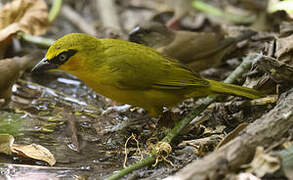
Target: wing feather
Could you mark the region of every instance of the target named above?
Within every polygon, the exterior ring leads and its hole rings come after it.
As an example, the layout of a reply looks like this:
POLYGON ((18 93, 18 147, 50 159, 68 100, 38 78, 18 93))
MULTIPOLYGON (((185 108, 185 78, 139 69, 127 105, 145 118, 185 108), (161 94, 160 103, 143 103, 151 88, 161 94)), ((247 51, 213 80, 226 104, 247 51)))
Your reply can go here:
POLYGON ((185 66, 176 60, 163 55, 156 51, 148 47, 133 43, 129 44, 130 42, 121 41, 121 43, 118 50, 112 46, 111 46, 104 51, 104 52, 112 55, 110 56, 105 55, 104 57, 108 57, 105 64, 106 64, 111 72, 111 78, 116 87, 123 89, 160 89, 165 90, 180 89, 184 89, 191 86, 194 87, 204 87, 209 86, 209 82, 201 78, 195 73, 185 66), (124 54, 121 52, 129 52, 128 54, 124 54))

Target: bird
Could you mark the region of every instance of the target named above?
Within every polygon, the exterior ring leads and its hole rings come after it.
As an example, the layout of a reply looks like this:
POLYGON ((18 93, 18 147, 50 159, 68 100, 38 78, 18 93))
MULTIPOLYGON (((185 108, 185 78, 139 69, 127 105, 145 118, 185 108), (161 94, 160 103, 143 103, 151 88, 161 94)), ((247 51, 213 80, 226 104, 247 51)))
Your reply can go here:
POLYGON ((221 65, 224 56, 231 52, 236 48, 236 44, 241 41, 247 39, 256 34, 255 32, 251 31, 246 32, 242 34, 237 37, 231 37, 225 38, 223 33, 205 32, 195 32, 179 30, 176 31, 168 28, 164 25, 158 22, 152 21, 145 21, 140 23, 129 33, 129 41, 134 42, 148 46, 153 48, 162 53, 174 58, 178 60, 182 63, 187 65, 195 71, 201 71, 212 67, 216 67, 221 65))
POLYGON ((50 70, 62 70, 73 74, 99 94, 121 103, 141 107, 148 111, 152 117, 159 117, 162 113, 163 107, 171 107, 176 105, 185 99, 193 97, 203 97, 214 94, 228 94, 250 98, 252 99, 261 97, 264 95, 256 90, 250 88, 239 86, 202 78, 195 72, 183 64, 176 60, 158 52, 152 48, 139 44, 117 39, 99 39, 90 35, 79 33, 72 33, 64 36, 55 41, 49 48, 45 56, 33 69, 34 72, 50 70))

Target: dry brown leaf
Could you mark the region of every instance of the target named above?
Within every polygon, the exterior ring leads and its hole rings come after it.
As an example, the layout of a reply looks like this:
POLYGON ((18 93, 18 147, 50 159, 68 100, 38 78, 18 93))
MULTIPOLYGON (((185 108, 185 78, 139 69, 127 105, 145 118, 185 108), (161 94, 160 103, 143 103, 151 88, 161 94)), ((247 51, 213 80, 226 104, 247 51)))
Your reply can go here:
POLYGON ((198 155, 201 156, 203 156, 208 152, 212 151, 214 148, 219 142, 222 138, 222 136, 220 135, 215 134, 210 136, 198 139, 189 140, 181 142, 178 146, 178 147, 182 148, 186 146, 191 146, 196 148, 198 149, 194 152, 198 155))
MULTIPOLYGON (((261 61, 259 61, 256 63, 258 68, 263 71, 267 73, 270 77, 273 80, 277 83, 290 85, 293 81, 292 77, 293 75, 293 66, 285 63, 284 62, 284 58, 289 58, 287 57, 291 56, 293 57, 289 52, 288 54, 289 56, 284 55, 283 57, 278 59, 281 61, 277 61, 276 59, 270 57, 264 56, 261 61), (282 61, 283 61, 283 62, 279 62, 282 61)), ((273 97, 271 98, 277 100, 277 97, 273 97)), ((291 65, 293 62, 292 60, 291 65)))
POLYGON ((0 42, 3 41, 11 35, 21 31, 34 35, 40 35, 45 33, 49 25, 48 16, 48 9, 46 4, 44 0, 14 0, 9 3, 5 4, 0 10, 0 42))
POLYGON ((242 130, 247 127, 248 123, 244 122, 244 123, 239 124, 235 129, 228 134, 225 138, 220 141, 216 148, 216 150, 218 149, 222 146, 226 144, 232 140, 237 137, 242 130))
POLYGON ((44 147, 40 145, 35 144, 27 145, 23 145, 13 144, 12 147, 12 152, 17 154, 20 156, 26 157, 30 158, 47 162, 49 165, 53 166, 56 162, 56 161, 53 155, 49 150, 44 147))

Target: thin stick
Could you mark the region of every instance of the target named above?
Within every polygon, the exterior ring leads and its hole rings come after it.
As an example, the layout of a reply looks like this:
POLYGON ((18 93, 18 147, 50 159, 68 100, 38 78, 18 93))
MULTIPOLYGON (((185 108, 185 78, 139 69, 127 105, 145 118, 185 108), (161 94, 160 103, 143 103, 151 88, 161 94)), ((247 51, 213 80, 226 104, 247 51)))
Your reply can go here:
POLYGON ((149 156, 144 159, 126 168, 119 171, 113 175, 107 178, 107 180, 115 180, 119 179, 128 174, 143 167, 148 166, 154 163, 156 158, 155 156, 149 156))
POLYGON ((80 152, 80 148, 79 141, 77 133, 76 120, 74 115, 70 113, 65 113, 66 118, 67 116, 68 128, 70 132, 69 134, 71 134, 71 145, 72 143, 71 149, 77 152, 80 152))
POLYGON ((22 32, 18 32, 20 33, 17 33, 17 37, 18 36, 23 39, 23 40, 37 45, 42 47, 47 48, 53 44, 54 40, 52 39, 47 38, 39 36, 35 36, 27 33, 22 32))
POLYGON ((98 34, 95 28, 89 23, 80 15, 69 6, 68 5, 64 5, 61 10, 61 14, 74 25, 82 32, 95 36, 98 34))
POLYGON ((255 16, 242 16, 235 14, 225 12, 220 9, 214 7, 210 5, 199 0, 195 0, 194 2, 193 0, 192 6, 197 9, 207 14, 218 17, 223 18, 227 20, 235 23, 239 23, 248 24, 253 22, 255 18, 255 16))
POLYGON ((60 10, 62 6, 62 0, 54 0, 52 6, 52 7, 49 13, 48 18, 50 23, 51 23, 56 19, 59 14, 60 10))
POLYGON ((121 27, 119 21, 119 19, 115 4, 114 0, 96 0, 97 9, 99 13, 100 17, 101 20, 104 26, 104 27, 109 28, 113 28, 113 29, 121 31, 121 27))

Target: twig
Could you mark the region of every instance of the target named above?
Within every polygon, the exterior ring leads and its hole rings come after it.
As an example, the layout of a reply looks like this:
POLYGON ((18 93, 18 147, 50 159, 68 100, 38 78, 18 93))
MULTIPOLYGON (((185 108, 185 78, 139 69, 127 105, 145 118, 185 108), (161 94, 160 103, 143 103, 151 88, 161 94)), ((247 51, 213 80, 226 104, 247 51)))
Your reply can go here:
POLYGON ((223 103, 214 103, 209 106, 208 109, 217 109, 218 106, 223 106, 229 109, 233 109, 231 107, 235 108, 236 107, 237 109, 254 106, 260 106, 265 105, 272 104, 276 103, 278 99, 278 95, 273 95, 269 96, 262 98, 250 100, 232 101, 227 102, 223 103))
MULTIPOLYGON (((276 103, 278 99, 278 95, 273 95, 257 99, 249 100, 235 101, 231 101, 223 103, 222 102, 216 103, 211 104, 207 109, 208 110, 218 109, 219 105, 221 107, 223 106, 228 109, 239 110, 246 107, 259 106, 265 105, 272 104, 276 103)), ((209 119, 208 115, 209 113, 208 112, 206 113, 204 112, 202 116, 200 116, 196 117, 193 121, 192 120, 186 129, 185 127, 184 134, 188 132, 193 129, 200 124, 208 120, 209 119)))
POLYGON ((263 55, 261 54, 258 54, 254 55, 249 55, 243 59, 243 61, 228 77, 223 81, 226 83, 232 83, 243 74, 248 70, 250 69, 252 63, 256 62, 261 59, 263 55))
POLYGON ((250 162, 257 146, 270 147, 275 142, 279 142, 287 135, 289 130, 292 129, 293 119, 293 88, 287 92, 281 95, 281 97, 274 109, 273 109, 263 116, 247 126, 244 131, 241 131, 239 136, 235 138, 220 148, 216 151, 211 153, 200 160, 196 160, 191 163, 174 175, 165 180, 173 180, 177 179, 186 180, 223 179, 225 179, 222 174, 227 174, 232 171, 236 171, 240 169, 242 165, 250 162))
POLYGON ((17 37, 18 36, 24 40, 26 41, 46 48, 52 45, 54 41, 55 40, 39 36, 34 36, 30 34, 22 32, 18 32, 20 33, 17 33, 17 37))
POLYGON ((60 10, 62 6, 62 0, 54 0, 52 6, 52 7, 49 13, 48 18, 50 23, 51 23, 56 19, 59 14, 60 10))
POLYGON ((96 30, 91 24, 87 23, 85 19, 76 12, 69 6, 68 5, 64 5, 61 10, 61 14, 74 25, 82 32, 95 36, 98 34, 96 30))
POLYGON ((108 28, 112 28, 115 30, 121 31, 121 27, 119 21, 119 19, 115 5, 115 2, 112 0, 96 0, 97 11, 99 12, 100 18, 104 27, 108 28))
POLYGON ((221 147, 229 142, 238 136, 240 132, 248 126, 248 123, 244 122, 240 124, 232 131, 218 143, 215 149, 216 150, 217 150, 221 147))
POLYGON ((214 101, 215 101, 218 96, 219 95, 215 95, 213 96, 209 96, 202 100, 204 101, 197 107, 191 110, 191 112, 185 116, 182 120, 177 123, 176 124, 174 128, 170 130, 166 136, 161 140, 164 142, 171 142, 175 136, 176 137, 192 120, 202 112, 214 101))
MULTIPOLYGON (((195 108, 181 120, 175 124, 174 128, 169 131, 167 135, 163 138, 161 142, 163 142, 170 143, 173 139, 175 137, 188 125, 191 121, 208 107, 208 106, 219 96, 216 95, 212 96, 208 96, 208 97, 204 99, 202 104, 195 108)), ((106 179, 109 180, 116 180, 124 176, 133 171, 149 165, 154 163, 156 160, 158 153, 157 151, 153 150, 151 155, 147 157, 141 161, 136 163, 132 165, 127 168, 121 170, 116 173, 108 178, 106 179)), ((251 56, 246 57, 240 65, 226 78, 224 82, 227 83, 231 83, 233 82, 239 77, 247 70, 251 67, 252 62, 256 61, 257 59, 261 58, 261 55, 256 55, 258 56, 253 59, 252 60, 251 56)))
POLYGON ((235 14, 225 12, 221 10, 199 0, 194 0, 192 4, 193 7, 207 14, 218 17, 223 18, 229 21, 236 23, 241 23, 248 24, 253 22, 255 18, 255 16, 242 16, 235 14))
POLYGON ((69 148, 77 152, 80 152, 80 148, 79 143, 77 132, 76 123, 76 119, 74 115, 69 113, 66 113, 65 116, 66 116, 68 120, 67 119, 68 124, 69 134, 71 134, 71 142, 72 146, 69 148))
POLYGON ((124 176, 130 173, 143 167, 148 166, 154 163, 156 159, 157 158, 153 156, 149 156, 144 159, 140 161, 139 162, 132 165, 127 168, 123 169, 119 171, 113 175, 107 178, 107 180, 115 180, 119 179, 124 176))

